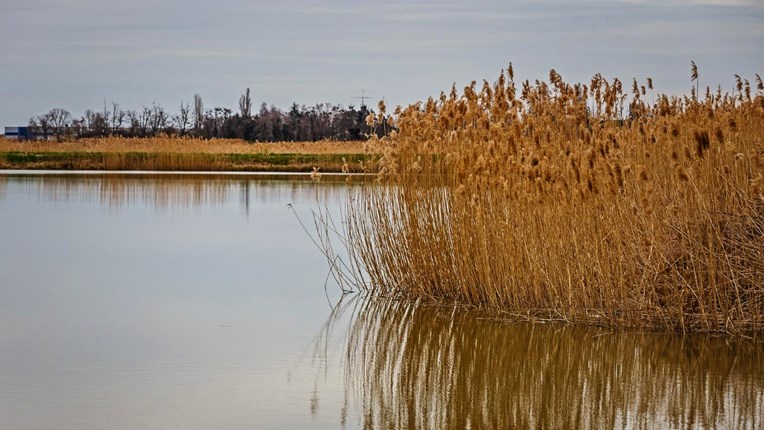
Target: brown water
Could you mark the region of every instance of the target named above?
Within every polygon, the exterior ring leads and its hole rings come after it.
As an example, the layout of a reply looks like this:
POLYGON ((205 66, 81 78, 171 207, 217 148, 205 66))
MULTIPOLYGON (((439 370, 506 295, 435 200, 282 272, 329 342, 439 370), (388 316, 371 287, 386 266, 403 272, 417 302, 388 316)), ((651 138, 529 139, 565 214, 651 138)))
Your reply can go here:
POLYGON ((288 206, 307 222, 319 196, 336 215, 347 186, 341 178, 314 183, 306 177, 254 175, 20 174, 0 174, 0 429, 57 429, 422 428, 763 428, 763 345, 761 340, 608 331, 594 328, 501 322, 461 308, 432 307, 350 295, 341 300, 338 287, 326 283, 328 266, 288 206))

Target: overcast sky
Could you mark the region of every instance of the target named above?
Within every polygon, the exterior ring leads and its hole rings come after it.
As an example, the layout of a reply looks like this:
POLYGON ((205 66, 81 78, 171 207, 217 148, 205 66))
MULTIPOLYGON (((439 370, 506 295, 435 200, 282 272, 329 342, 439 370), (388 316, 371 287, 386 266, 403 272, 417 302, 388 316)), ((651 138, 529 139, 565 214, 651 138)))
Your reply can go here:
POLYGON ((236 108, 239 95, 250 86, 256 106, 263 102, 285 109, 293 102, 309 105, 321 102, 358 105, 361 88, 390 105, 407 104, 433 96, 455 83, 461 88, 472 80, 495 80, 502 68, 512 60, 517 79, 545 79, 553 67, 569 82, 588 82, 595 72, 627 81, 652 77, 657 91, 672 93, 689 92, 691 59, 698 65, 701 85, 732 87, 734 72, 754 82, 754 73, 763 74, 763 0, 599 1, 530 0, 526 1, 464 1, 336 0, 324 2, 297 0, 254 1, 250 0, 0 0, 0 125, 25 125, 30 117, 60 106, 79 118, 87 108, 100 109, 106 103, 116 102, 128 110, 157 102, 174 114, 182 101, 191 101, 195 93, 200 93, 207 109, 218 106, 236 108))

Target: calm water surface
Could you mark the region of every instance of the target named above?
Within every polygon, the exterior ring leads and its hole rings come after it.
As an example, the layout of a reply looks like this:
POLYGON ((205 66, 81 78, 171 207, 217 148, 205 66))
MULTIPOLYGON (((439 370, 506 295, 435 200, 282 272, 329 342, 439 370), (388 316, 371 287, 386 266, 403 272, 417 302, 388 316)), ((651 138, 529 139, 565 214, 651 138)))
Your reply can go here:
POLYGON ((590 328, 509 323, 487 319, 473 311, 340 295, 331 282, 325 292, 327 264, 287 205, 312 226, 310 215, 319 195, 336 215, 348 186, 341 180, 316 183, 300 176, 79 174, 0 174, 0 429, 158 429, 425 428, 763 428, 763 346, 761 340, 614 332, 590 328))

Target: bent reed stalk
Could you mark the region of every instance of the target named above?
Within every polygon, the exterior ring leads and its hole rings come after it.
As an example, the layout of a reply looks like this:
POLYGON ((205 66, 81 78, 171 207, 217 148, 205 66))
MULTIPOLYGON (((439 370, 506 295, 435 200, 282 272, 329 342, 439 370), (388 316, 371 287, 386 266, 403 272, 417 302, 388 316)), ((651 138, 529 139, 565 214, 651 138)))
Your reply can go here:
MULTIPOLYGON (((548 81, 523 82, 518 92, 511 65, 493 85, 485 81, 479 91, 474 81, 459 96, 456 91, 397 110, 386 120, 398 129, 373 143, 383 155, 366 187, 353 187, 344 219, 343 243, 348 249, 356 281, 374 294, 477 306, 515 318, 560 321, 669 330, 736 333, 761 332, 763 320, 763 86, 758 75, 756 93, 739 79, 736 94, 707 91, 705 98, 658 95, 655 104, 644 101, 645 91, 634 79, 632 95, 623 92, 620 80, 609 81, 597 74, 589 85, 567 83, 552 69, 548 81)), ((385 107, 381 102, 379 116, 367 120, 386 121, 385 107)))

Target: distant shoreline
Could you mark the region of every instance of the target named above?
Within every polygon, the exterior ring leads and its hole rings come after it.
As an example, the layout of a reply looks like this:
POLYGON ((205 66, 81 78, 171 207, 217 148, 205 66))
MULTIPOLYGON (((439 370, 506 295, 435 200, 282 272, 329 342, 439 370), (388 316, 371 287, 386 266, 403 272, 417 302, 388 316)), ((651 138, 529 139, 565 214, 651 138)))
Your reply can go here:
POLYGON ((275 154, 252 154, 158 153, 139 152, 117 153, 58 152, 0 152, 0 170, 81 170, 154 171, 255 172, 301 172, 310 173, 316 168, 321 173, 343 173, 344 158, 349 161, 346 173, 362 173, 359 160, 369 161, 372 156, 361 154, 303 154, 297 153, 275 154))
POLYGON ((237 141, 201 140, 170 138, 131 139, 108 138, 65 142, 22 142, 5 140, 0 142, 0 170, 116 171, 241 172, 282 172, 309 173, 315 170, 321 173, 359 173, 364 171, 364 166, 375 158, 374 154, 364 153, 363 142, 289 142, 262 144, 253 144, 237 141))

